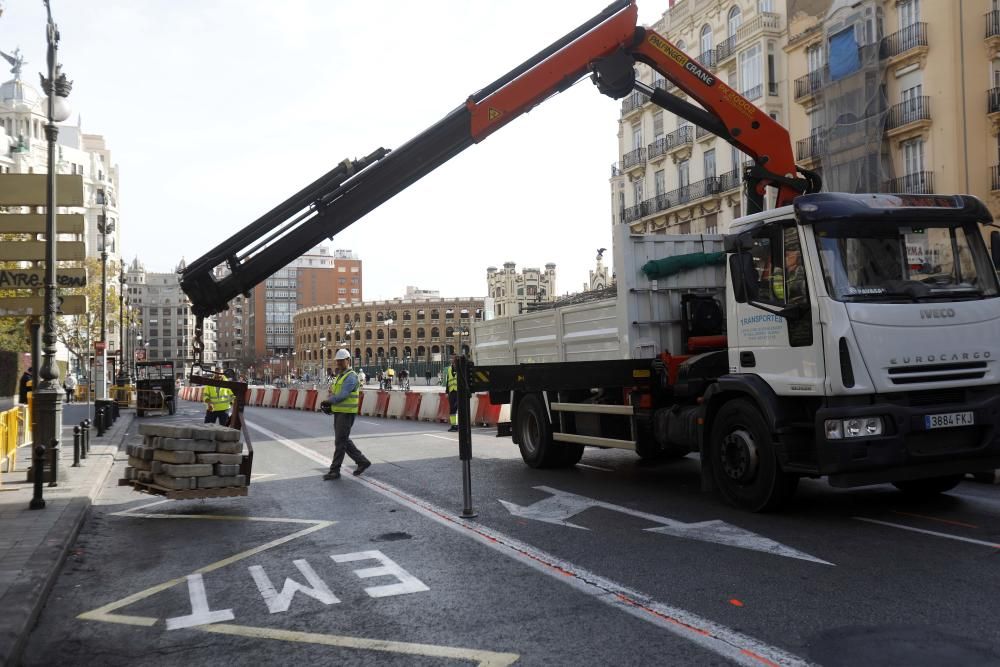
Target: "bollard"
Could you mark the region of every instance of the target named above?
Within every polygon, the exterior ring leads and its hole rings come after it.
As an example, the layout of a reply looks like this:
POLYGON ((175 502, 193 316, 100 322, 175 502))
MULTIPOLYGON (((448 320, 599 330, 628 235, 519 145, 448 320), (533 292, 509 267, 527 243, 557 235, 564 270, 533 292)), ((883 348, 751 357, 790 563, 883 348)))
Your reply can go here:
POLYGON ((104 415, 105 407, 102 405, 96 409, 96 422, 97 432, 96 437, 103 437, 104 433, 105 425, 105 417, 104 415))
POLYGON ((83 459, 86 459, 90 449, 90 431, 91 423, 89 419, 86 419, 81 422, 83 437, 81 451, 81 455, 83 459))
POLYGON ((72 467, 80 467, 82 443, 82 430, 79 425, 74 427, 73 432, 73 462, 72 467))
POLYGON ((50 487, 54 487, 58 486, 59 463, 60 453, 60 439, 52 439, 51 446, 47 453, 51 458, 51 479, 48 485, 50 487))

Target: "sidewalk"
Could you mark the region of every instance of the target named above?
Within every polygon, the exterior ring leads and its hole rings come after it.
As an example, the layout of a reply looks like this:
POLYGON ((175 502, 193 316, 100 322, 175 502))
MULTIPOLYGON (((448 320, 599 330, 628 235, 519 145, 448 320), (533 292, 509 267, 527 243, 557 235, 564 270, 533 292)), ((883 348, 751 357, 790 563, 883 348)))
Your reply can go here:
POLYGON ((92 500, 97 495, 111 470, 119 447, 124 441, 134 421, 134 410, 123 410, 119 418, 101 438, 96 437, 96 429, 91 429, 90 452, 79 468, 73 468, 73 427, 86 417, 80 404, 64 405, 64 424, 59 465, 63 479, 56 488, 43 485, 44 509, 30 511, 29 503, 33 495, 33 485, 26 481, 26 471, 31 465, 30 446, 19 449, 16 470, 2 475, 0 490, 0 610, 0 665, 17 665, 26 639, 44 605, 68 552, 89 512, 92 500))

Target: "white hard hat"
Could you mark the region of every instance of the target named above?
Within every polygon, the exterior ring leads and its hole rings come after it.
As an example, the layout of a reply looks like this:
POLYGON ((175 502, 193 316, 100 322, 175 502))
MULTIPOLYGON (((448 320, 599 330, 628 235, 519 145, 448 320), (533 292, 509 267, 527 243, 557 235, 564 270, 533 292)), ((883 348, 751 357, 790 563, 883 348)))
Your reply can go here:
POLYGON ((345 349, 339 349, 335 355, 335 360, 345 360, 350 359, 350 353, 345 349))

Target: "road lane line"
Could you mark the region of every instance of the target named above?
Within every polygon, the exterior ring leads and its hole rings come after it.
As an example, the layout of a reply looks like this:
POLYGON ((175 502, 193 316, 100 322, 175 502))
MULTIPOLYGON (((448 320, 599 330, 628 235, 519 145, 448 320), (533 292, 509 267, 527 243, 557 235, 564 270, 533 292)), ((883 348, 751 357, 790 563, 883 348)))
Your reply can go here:
POLYGON ((575 467, 580 467, 592 469, 600 471, 609 472, 614 472, 614 469, 588 464, 577 463, 575 467))
POLYGON ((1000 544, 959 536, 898 524, 862 517, 852 517, 855 519, 861 521, 930 535, 943 538, 975 544, 990 547, 996 549, 1000 549, 1000 544))
POLYGON ((341 636, 258 627, 227 624, 215 624, 195 628, 205 632, 259 639, 267 639, 332 646, 344 648, 376 651, 430 657, 472 661, 476 661, 479 667, 504 667, 518 661, 519 654, 493 652, 484 650, 457 648, 453 647, 341 636))
MULTIPOLYGON (((803 666, 812 664, 805 659, 681 608, 657 601, 644 594, 584 569, 483 525, 461 521, 456 514, 372 478, 347 476, 342 479, 358 483, 436 522, 497 551, 507 557, 526 565, 602 602, 742 665, 803 666)), ((325 457, 295 442, 249 422, 249 427, 311 460, 326 464, 325 457)))
POLYGON ((930 516, 893 510, 891 511, 895 514, 911 517, 924 519, 957 526, 976 529, 980 528, 978 525, 971 524, 952 520, 930 516))
POLYGON ((425 432, 424 436, 440 439, 445 440, 458 443, 458 439, 440 435, 434 434, 426 434, 425 432))

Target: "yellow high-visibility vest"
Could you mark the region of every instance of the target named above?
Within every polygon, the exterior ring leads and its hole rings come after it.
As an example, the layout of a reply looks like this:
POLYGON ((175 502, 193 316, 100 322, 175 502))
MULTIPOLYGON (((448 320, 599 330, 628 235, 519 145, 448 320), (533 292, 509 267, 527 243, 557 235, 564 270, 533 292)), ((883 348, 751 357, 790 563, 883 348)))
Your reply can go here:
POLYGON ((360 382, 357 381, 357 375, 352 369, 337 376, 331 386, 330 389, 332 395, 336 395, 340 393, 344 382, 348 376, 355 375, 356 383, 354 389, 344 400, 339 403, 333 403, 331 407, 332 412, 337 413, 358 414, 359 404, 360 382))
POLYGON ((204 389, 203 400, 209 404, 209 409, 214 412, 229 410, 234 399, 232 391, 226 388, 221 388, 207 385, 204 389))

